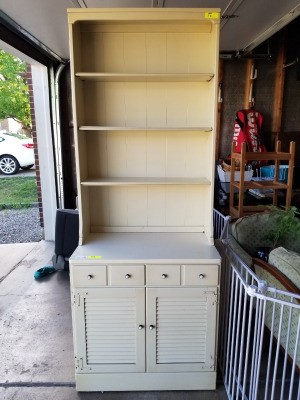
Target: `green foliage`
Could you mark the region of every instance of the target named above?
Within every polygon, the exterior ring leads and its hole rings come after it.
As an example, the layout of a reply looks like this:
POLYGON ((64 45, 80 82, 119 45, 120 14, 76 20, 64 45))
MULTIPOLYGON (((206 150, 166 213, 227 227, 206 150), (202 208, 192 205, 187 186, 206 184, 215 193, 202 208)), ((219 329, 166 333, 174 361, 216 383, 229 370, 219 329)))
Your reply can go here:
POLYGON ((300 220, 296 217, 300 214, 295 206, 293 206, 287 209, 281 209, 274 206, 270 206, 270 214, 275 217, 276 223, 275 227, 268 236, 268 238, 272 243, 272 248, 275 248, 280 240, 282 238, 288 233, 294 234, 296 239, 300 239, 300 220))
POLYGON ((38 201, 37 196, 37 187, 36 178, 32 177, 22 178, 12 177, 14 178, 0 178, 0 208, 21 208, 25 206, 38 201))
POLYGON ((24 77, 26 72, 26 63, 0 49, 0 119, 12 118, 21 123, 23 127, 27 129, 31 127, 31 123, 30 106, 28 85, 24 77))

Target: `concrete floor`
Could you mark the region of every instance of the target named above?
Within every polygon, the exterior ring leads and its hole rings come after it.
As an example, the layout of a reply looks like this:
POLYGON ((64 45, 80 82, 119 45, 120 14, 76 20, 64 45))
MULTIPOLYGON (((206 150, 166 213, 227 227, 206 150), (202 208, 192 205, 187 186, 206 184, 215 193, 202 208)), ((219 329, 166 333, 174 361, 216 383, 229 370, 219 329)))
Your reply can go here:
POLYGON ((98 399, 109 400, 170 400, 226 400, 227 396, 223 386, 220 382, 216 391, 171 391, 162 392, 158 391, 148 392, 84 392, 78 393, 75 389, 73 354, 69 278, 69 274, 65 271, 60 271, 36 281, 33 276, 36 270, 46 265, 51 265, 51 258, 54 252, 54 243, 43 241, 38 243, 7 245, 0 245, 0 390, 0 399, 5 400, 35 400, 43 398, 47 400, 94 400, 98 399))

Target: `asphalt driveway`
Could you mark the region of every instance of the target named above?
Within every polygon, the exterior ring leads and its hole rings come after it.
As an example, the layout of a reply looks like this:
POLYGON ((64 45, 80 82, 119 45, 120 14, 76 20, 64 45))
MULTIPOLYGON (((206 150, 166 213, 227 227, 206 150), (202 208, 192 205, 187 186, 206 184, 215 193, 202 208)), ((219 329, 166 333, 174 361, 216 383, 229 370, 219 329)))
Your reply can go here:
POLYGON ((0 179, 3 178, 8 178, 25 177, 34 177, 36 176, 36 172, 34 166, 33 168, 26 170, 24 170, 20 169, 18 173, 13 175, 9 175, 1 174, 0 172, 0 179))

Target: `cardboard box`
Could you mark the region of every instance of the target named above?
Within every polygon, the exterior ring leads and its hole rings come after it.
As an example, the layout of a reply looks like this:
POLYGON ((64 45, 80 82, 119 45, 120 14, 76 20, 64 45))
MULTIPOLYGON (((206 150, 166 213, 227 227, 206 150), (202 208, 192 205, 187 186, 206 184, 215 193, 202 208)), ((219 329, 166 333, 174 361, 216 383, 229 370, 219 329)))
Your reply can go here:
MULTIPOLYGON (((217 168, 220 181, 221 182, 230 182, 230 176, 231 172, 229 171, 224 171, 221 166, 222 165, 218 165, 217 168)), ((250 181, 253 175, 253 171, 252 169, 250 170, 245 171, 244 176, 244 181, 250 181)), ((234 180, 236 181, 240 181, 240 171, 235 171, 234 174, 234 180)))

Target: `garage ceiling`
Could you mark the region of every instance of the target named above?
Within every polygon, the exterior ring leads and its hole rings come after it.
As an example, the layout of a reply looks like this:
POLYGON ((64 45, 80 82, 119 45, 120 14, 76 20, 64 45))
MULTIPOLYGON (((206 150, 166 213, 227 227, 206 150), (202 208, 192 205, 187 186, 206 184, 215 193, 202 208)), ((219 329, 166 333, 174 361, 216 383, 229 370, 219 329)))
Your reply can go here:
POLYGON ((300 7, 299 0, 195 0, 25 0, 16 0, 12 1, 0 0, 1 16, 6 21, 13 24, 20 31, 29 37, 34 38, 60 57, 68 60, 69 55, 67 16, 67 8, 80 8, 107 7, 111 8, 124 7, 140 7, 177 8, 188 7, 195 8, 199 7, 208 8, 221 8, 222 19, 221 23, 220 52, 250 51, 295 18, 300 15, 300 7))

